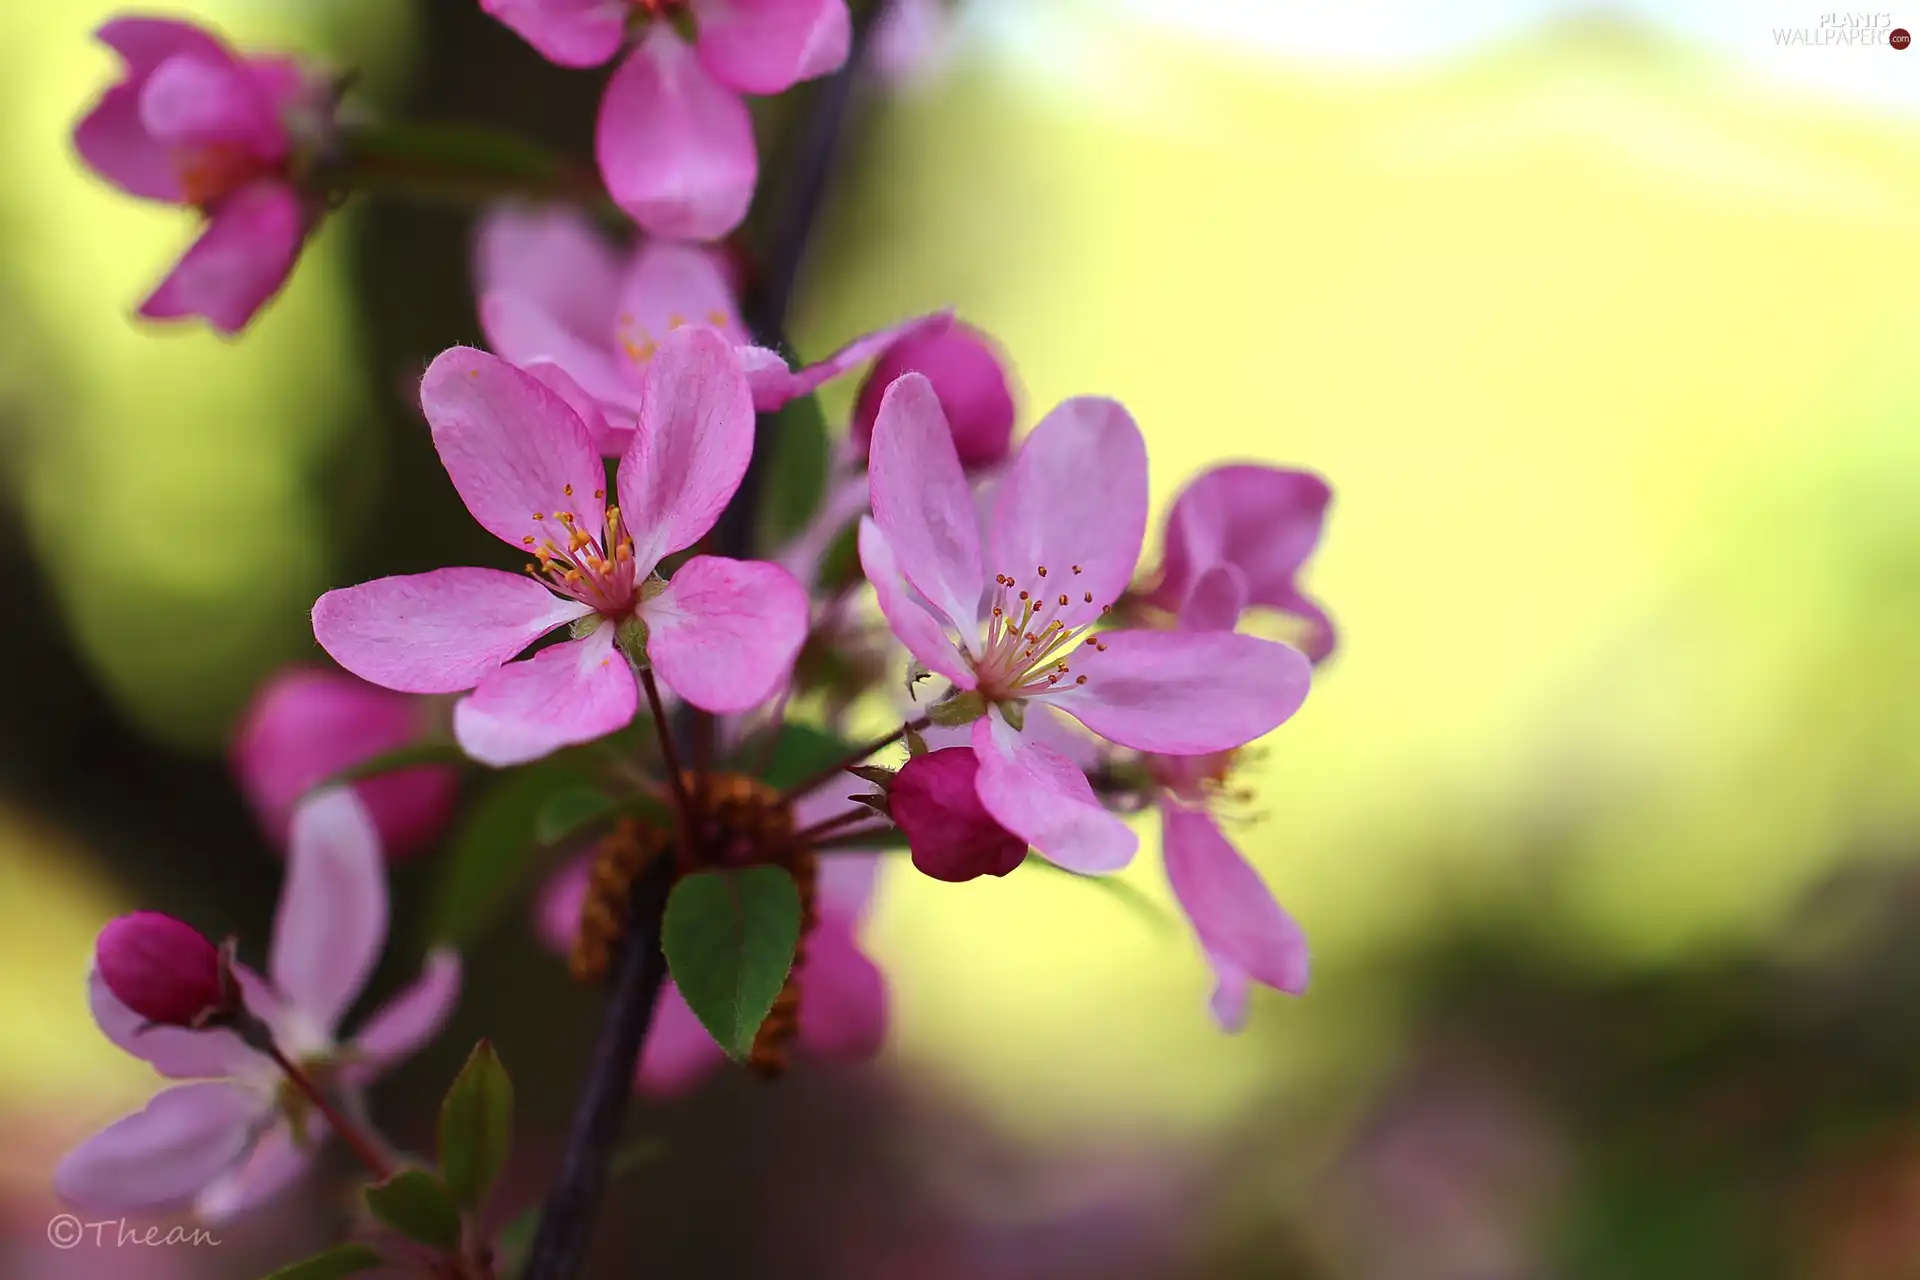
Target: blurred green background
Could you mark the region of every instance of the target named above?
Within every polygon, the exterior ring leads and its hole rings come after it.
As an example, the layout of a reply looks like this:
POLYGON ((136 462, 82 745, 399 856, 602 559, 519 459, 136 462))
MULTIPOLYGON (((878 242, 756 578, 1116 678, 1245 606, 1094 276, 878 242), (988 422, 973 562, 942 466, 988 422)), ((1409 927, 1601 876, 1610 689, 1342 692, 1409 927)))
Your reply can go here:
MULTIPOLYGON (((1898 1277, 1920 1271, 1920 952, 1908 930, 1920 885, 1920 51, 1799 49, 1762 57, 1774 26, 1817 26, 1820 11, 1707 4, 1553 17, 1550 5, 1381 6, 1292 28, 1295 5, 974 4, 934 75, 869 104, 805 284, 795 338, 808 355, 900 315, 948 304, 1006 344, 1026 393, 1023 422, 1081 391, 1120 397, 1148 432, 1158 505, 1211 461, 1251 457, 1320 470, 1338 498, 1310 583, 1343 625, 1344 647, 1253 769, 1259 815, 1234 831, 1316 947, 1311 994, 1257 999, 1248 1031, 1226 1038, 1206 1018, 1207 975, 1188 937, 1058 876, 952 886, 890 872, 868 938, 894 983, 894 1036, 871 1071, 715 1082, 691 1102, 643 1112, 667 1153, 616 1192, 604 1274, 831 1276, 1898 1277)), ((477 337, 461 213, 360 205, 329 221, 285 293, 238 343, 128 319, 190 232, 186 219, 120 197, 77 167, 67 132, 115 69, 88 35, 110 4, 0 7, 0 451, 8 542, 0 695, 0 1119, 0 1271, 23 1276, 256 1274, 324 1231, 328 1206, 291 1208, 214 1256, 92 1257, 36 1249, 56 1153, 144 1092, 147 1078, 93 1031, 79 986, 97 924, 140 901, 263 941, 278 874, 225 773, 225 735, 257 684, 286 660, 315 658, 305 611, 328 586, 491 555, 461 513, 407 397, 424 360, 477 337)), ((177 4, 245 45, 305 50, 358 70, 364 100, 394 115, 503 124, 584 156, 601 75, 550 68, 466 0, 177 4)), ((528 1193, 555 1148, 594 1009, 512 920, 477 955, 457 1028, 378 1099, 403 1135, 476 1034, 492 1034, 521 1084, 528 1193)), ((1130 881, 1168 902, 1149 831, 1130 881)), ((427 891, 431 859, 398 872, 402 914, 427 891)), ((386 983, 412 967, 403 927, 386 983)))

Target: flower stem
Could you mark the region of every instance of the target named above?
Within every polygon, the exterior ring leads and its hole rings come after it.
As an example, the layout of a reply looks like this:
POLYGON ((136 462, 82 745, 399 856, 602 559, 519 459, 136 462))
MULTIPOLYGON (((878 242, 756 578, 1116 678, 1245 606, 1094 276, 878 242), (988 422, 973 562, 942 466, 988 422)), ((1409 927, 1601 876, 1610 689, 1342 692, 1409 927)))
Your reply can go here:
POLYGON ((790 840, 795 847, 806 848, 817 842, 820 838, 840 829, 875 817, 874 811, 864 806, 824 819, 794 833, 790 840))
POLYGON ((316 177, 338 194, 364 193, 461 206, 483 205, 505 199, 570 203, 610 217, 619 213, 605 193, 593 167, 559 159, 537 145, 514 136, 472 127, 383 122, 354 127, 343 134, 338 152, 316 177))
POLYGON ((376 1179, 383 1182, 392 1176, 394 1171, 390 1162, 373 1141, 339 1109, 313 1079, 299 1066, 287 1057, 277 1044, 270 1041, 265 1046, 268 1054, 288 1079, 328 1122, 361 1162, 376 1179))
POLYGON ((639 674, 659 737, 663 763, 676 806, 683 856, 698 853, 690 844, 697 839, 697 818, 693 799, 687 788, 675 732, 669 723, 653 672, 650 668, 643 668, 639 674))
POLYGON ((859 764, 877 752, 904 738, 908 733, 922 731, 930 725, 930 719, 923 716, 882 737, 855 748, 847 757, 787 788, 781 793, 781 802, 787 803, 828 782, 847 768, 859 764))

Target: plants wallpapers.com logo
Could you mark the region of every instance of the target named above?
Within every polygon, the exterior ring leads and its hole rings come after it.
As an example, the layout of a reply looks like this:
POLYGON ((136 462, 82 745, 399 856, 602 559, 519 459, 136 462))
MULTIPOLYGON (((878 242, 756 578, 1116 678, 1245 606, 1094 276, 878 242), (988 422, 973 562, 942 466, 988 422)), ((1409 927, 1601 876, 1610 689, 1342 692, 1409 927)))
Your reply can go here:
POLYGON ((1885 45, 1897 50, 1905 50, 1911 46, 1911 34, 1906 28, 1895 25, 1892 14, 1885 12, 1831 12, 1821 15, 1817 25, 1809 27, 1775 27, 1773 31, 1775 45, 1816 47, 1885 45))

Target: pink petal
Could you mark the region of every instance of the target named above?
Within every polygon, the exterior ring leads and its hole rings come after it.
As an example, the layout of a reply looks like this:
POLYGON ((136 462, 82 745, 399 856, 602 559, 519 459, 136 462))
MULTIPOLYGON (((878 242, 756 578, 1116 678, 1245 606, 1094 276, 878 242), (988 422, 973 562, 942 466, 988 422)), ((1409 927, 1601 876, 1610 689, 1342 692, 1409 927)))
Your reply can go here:
POLYGON ((886 83, 897 89, 908 88, 936 74, 951 44, 951 29, 955 22, 942 0, 892 0, 878 17, 866 62, 886 83))
POLYGON ((1011 728, 996 712, 974 723, 971 740, 979 763, 977 785, 983 806, 1007 829, 1025 838, 1037 851, 1057 865, 1084 874, 1099 874, 1125 867, 1138 847, 1138 838, 1121 819, 1101 807, 1084 774, 1072 762, 1011 728))
POLYGON ((85 163, 101 176, 129 194, 148 199, 179 203, 186 199, 175 155, 148 133, 140 118, 140 85, 130 82, 111 87, 74 129, 74 145, 85 163))
POLYGON ((651 234, 669 239, 710 240, 724 236, 741 223, 750 202, 759 171, 751 118, 741 98, 714 81, 667 23, 659 23, 644 44, 627 57, 615 73, 602 100, 596 131, 596 153, 602 176, 614 201, 651 234))
POLYGON ((1087 677, 1085 685, 1060 684, 1046 701, 1075 717, 1100 736, 1124 746, 1169 755, 1196 755, 1235 748, 1266 734, 1292 716, 1305 699, 1311 680, 1311 664, 1296 650, 1279 643, 1237 633, 1180 631, 1164 632, 1128 630, 1101 634, 1102 651, 1085 645, 1070 659, 1072 672, 1087 677))
POLYGON ((107 1039, 130 1055, 150 1064, 160 1075, 177 1079, 230 1076, 261 1060, 228 1031, 193 1031, 172 1027, 150 1026, 112 994, 96 969, 88 974, 88 998, 92 1016, 107 1039))
POLYGON ((462 971, 459 954, 448 948, 436 948, 427 954, 419 977, 372 1014, 353 1039, 352 1048, 358 1056, 354 1064, 355 1079, 364 1083, 417 1052, 441 1029, 459 999, 462 971))
POLYGON ((595 855, 589 853, 572 860, 553 873, 541 890, 535 904, 535 932, 549 949, 563 953, 570 951, 579 928, 582 909, 589 884, 595 855))
POLYGON ((213 1225, 229 1222, 257 1206, 265 1204, 290 1187, 311 1167, 318 1149, 331 1127, 317 1114, 306 1119, 306 1145, 296 1142, 288 1124, 279 1121, 267 1130, 244 1160, 236 1167, 218 1177, 203 1190, 194 1202, 194 1214, 200 1221, 213 1225))
POLYGON ((174 1086, 155 1095, 142 1111, 129 1115, 93 1135, 62 1159, 52 1177, 59 1198, 79 1208, 102 1212, 132 1211, 173 1204, 191 1197, 239 1160, 253 1143, 253 1125, 263 1117, 264 1104, 259 1095, 222 1081, 174 1086))
POLYGON ((224 145, 241 147, 262 161, 279 161, 287 152, 287 139, 274 106, 255 77, 228 58, 209 59, 192 55, 175 55, 159 65, 145 81, 140 96, 140 120, 147 133, 164 146, 186 149, 224 145))
POLYGON ((95 31, 95 37, 119 54, 127 66, 129 80, 142 80, 167 59, 178 56, 191 56, 210 61, 235 61, 232 53, 206 30, 186 22, 154 17, 122 16, 109 21, 95 31))
POLYGON ((888 791, 890 816, 908 840, 913 866, 936 880, 959 883, 985 875, 1006 876, 1024 861, 1028 848, 1027 840, 1006 830, 983 806, 977 788, 978 758, 969 747, 948 747, 910 758, 896 774, 888 791))
POLYGON ((683 1094, 726 1060, 724 1052, 694 1014, 670 979, 660 993, 639 1066, 636 1083, 641 1092, 658 1098, 683 1094))
POLYGON ((1244 575, 1233 564, 1219 563, 1208 569, 1196 578, 1179 612, 1178 629, 1190 631, 1234 631, 1247 604, 1247 587, 1244 575))
POLYGON ((520 662, 509 663, 483 679, 473 693, 454 707, 454 734, 462 749, 477 761, 496 767, 506 767, 540 758, 564 746, 593 741, 630 723, 637 707, 637 687, 626 659, 614 647, 615 626, 605 621, 584 638, 555 644, 520 662))
MULTIPOLYGON (((822 921, 833 920, 852 931, 869 910, 883 862, 881 856, 852 853, 836 853, 821 860, 816 887, 818 907, 822 921)), ((799 803, 795 805, 796 825, 804 825, 821 819, 810 814, 803 817, 799 803)))
MULTIPOLYGON (((410 696, 383 689, 341 672, 296 667, 284 669, 259 690, 243 719, 231 750, 234 771, 267 836, 277 845, 285 842, 293 806, 313 787, 342 770, 415 742, 420 736, 421 704, 410 696)), ((402 770, 356 784, 354 788, 371 813, 389 855, 418 848, 432 840, 444 828, 456 797, 457 775, 449 768, 426 766, 402 770)))
POLYGON ((347 670, 385 688, 415 693, 450 693, 472 688, 481 679, 548 631, 591 612, 588 605, 556 596, 530 577, 486 568, 447 568, 423 574, 394 576, 324 593, 313 607, 314 634, 321 647, 347 670))
POLYGON ((548 540, 565 550, 567 533, 556 513, 573 513, 576 528, 598 536, 605 517, 605 471, 585 425, 564 400, 531 376, 501 358, 472 348, 456 347, 440 354, 429 367, 421 384, 421 403, 442 461, 468 509, 482 526, 523 553, 548 540))
MULTIPOLYGON (((613 328, 624 257, 585 216, 569 208, 554 206, 543 208, 504 207, 491 210, 482 218, 476 235, 474 270, 477 294, 513 294, 544 313, 577 338, 604 349, 613 328)), ((516 363, 525 363, 521 356, 505 349, 488 333, 497 353, 516 363)))
MULTIPOLYGON (((588 394, 599 402, 631 408, 638 406, 637 378, 632 378, 597 330, 591 337, 577 333, 535 299, 517 291, 492 291, 481 297, 478 308, 483 332, 495 353, 523 369, 545 361, 561 367, 588 394)), ((604 332, 610 339, 612 319, 604 332)))
POLYGON ((643 574, 667 555, 691 546, 710 530, 738 486, 754 444, 754 416, 751 397, 731 344, 714 329, 690 326, 667 334, 645 372, 642 403, 633 439, 620 464, 617 479, 623 523, 633 540, 635 568, 643 574))
POLYGON ((906 373, 921 373, 929 379, 937 396, 963 467, 973 469, 999 465, 1010 451, 1016 409, 1003 355, 985 333, 941 315, 934 324, 920 327, 892 342, 874 363, 858 394, 850 433, 856 449, 863 453, 869 448, 874 424, 884 395, 893 382, 906 373))
POLYGON ((304 215, 295 191, 275 179, 248 184, 221 202, 200 237, 139 309, 139 315, 151 319, 172 319, 195 315, 204 316, 217 330, 230 335, 239 332, 286 281, 296 262, 306 231, 304 215))
MULTIPOLYGON (((873 1057, 883 1044, 888 1020, 888 997, 885 979, 877 965, 860 950, 849 922, 824 916, 806 942, 805 958, 797 976, 801 995, 798 1047, 806 1056, 830 1062, 857 1063, 873 1057)), ((829 866, 844 857, 836 853, 823 861, 829 866)))
POLYGON ((591 395, 560 365, 547 360, 538 360, 522 365, 522 369, 556 394, 577 414, 585 427, 596 451, 603 456, 619 457, 631 442, 633 430, 631 419, 618 426, 612 422, 603 403, 591 395))
POLYGON ((580 68, 596 66, 610 60, 623 44, 628 7, 617 0, 482 0, 481 9, 520 35, 544 57, 560 66, 580 68))
POLYGON ((920 316, 888 328, 861 335, 818 362, 793 371, 779 354, 760 346, 743 347, 739 354, 753 390, 756 411, 773 412, 792 400, 805 396, 832 380, 875 359, 898 342, 923 331, 943 328, 950 323, 950 316, 943 312, 920 316))
POLYGON ((984 582, 977 511, 932 384, 923 375, 908 374, 890 386, 877 415, 870 462, 873 517, 904 577, 956 626, 964 644, 975 641, 984 582))
POLYGON ((845 0, 703 0, 695 5, 699 26, 698 53, 703 64, 718 82, 739 92, 759 95, 779 93, 797 82, 831 72, 847 60, 850 44, 850 25, 845 0))
POLYGON ((871 518, 862 517, 858 534, 858 548, 864 573, 875 589, 877 601, 892 631, 919 663, 963 689, 974 689, 977 683, 971 668, 949 638, 944 621, 904 581, 889 542, 871 518))
POLYGON ((736 347, 749 341, 739 317, 734 294, 722 261, 714 250, 701 246, 656 239, 649 241, 637 252, 621 286, 617 311, 617 326, 621 345, 630 358, 644 360, 650 344, 655 347, 672 331, 689 324, 709 326, 720 331, 736 347))
POLYGON ((787 680, 808 630, 809 606, 806 593, 789 573, 771 564, 698 555, 679 568, 663 593, 643 603, 640 615, 649 627, 647 653, 662 682, 691 704, 716 714, 744 711, 770 698, 787 680))
POLYGON ((386 869, 371 818, 350 789, 334 787, 317 794, 297 807, 293 819, 286 875, 277 912, 268 972, 274 987, 290 1006, 329 1036, 370 976, 386 941, 389 920, 386 869))
POLYGON ((285 112, 325 110, 334 88, 327 76, 309 67, 296 57, 253 55, 241 61, 242 68, 266 100, 277 118, 284 118, 285 112))
POLYGON ((1308 946, 1299 925, 1277 904, 1270 890, 1203 811, 1189 809, 1171 800, 1162 800, 1163 858, 1170 883, 1220 981, 1213 1008, 1224 1027, 1236 1031, 1244 1018, 1246 979, 1296 995, 1304 993, 1308 980, 1308 946))

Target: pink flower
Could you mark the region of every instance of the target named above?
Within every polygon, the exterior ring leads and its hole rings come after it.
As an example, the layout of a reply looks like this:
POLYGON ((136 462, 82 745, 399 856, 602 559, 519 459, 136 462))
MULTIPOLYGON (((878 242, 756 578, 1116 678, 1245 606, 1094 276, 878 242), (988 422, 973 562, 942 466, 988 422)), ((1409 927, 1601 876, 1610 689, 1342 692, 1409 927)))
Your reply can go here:
POLYGON ((984 875, 1006 876, 1025 860, 1028 842, 1003 828, 982 805, 977 789, 978 758, 969 747, 948 747, 909 759, 896 775, 887 791, 891 818, 907 838, 914 866, 930 877, 949 882, 963 882, 984 875))
POLYGON ((279 58, 240 58, 200 27, 158 18, 122 17, 101 26, 95 35, 121 55, 127 73, 75 128, 74 143, 87 165, 132 196, 199 208, 208 219, 200 237, 138 311, 145 318, 168 319, 200 314, 223 333, 236 334, 287 280, 309 228, 310 217, 291 178, 295 151, 313 146, 329 124, 323 86, 294 62, 279 58))
MULTIPOLYGON (((295 805, 310 789, 341 771, 422 739, 426 707, 422 700, 373 686, 345 673, 303 666, 284 668, 260 689, 242 720, 232 748, 232 767, 269 840, 284 845, 295 805)), ((445 766, 422 765, 354 783, 354 789, 371 814, 389 858, 416 851, 432 843, 452 815, 458 784, 457 772, 445 766)))
POLYGON ((1067 400, 1035 427, 1000 480, 985 518, 978 512, 932 385, 912 373, 892 384, 878 413, 871 458, 873 516, 860 525, 861 561, 892 631, 924 667, 953 683, 946 719, 971 719, 979 798, 992 817, 1059 865, 1081 872, 1111 871, 1130 861, 1138 840, 1122 821, 1100 805, 1083 773, 1066 757, 1022 730, 1030 704, 1057 707, 1108 741, 1162 755, 1201 755, 1236 748, 1284 723, 1303 702, 1311 678, 1308 661, 1288 646, 1229 632, 1094 631, 1133 574, 1144 532, 1148 492, 1144 440, 1123 407, 1109 400, 1067 400))
MULTIPOLYGON (((803 1056, 829 1063, 859 1063, 872 1057, 884 1042, 887 1019, 887 993, 884 975, 859 946, 858 935, 880 866, 879 855, 837 852, 821 856, 817 894, 818 924, 805 941, 805 956, 800 969, 798 1049, 803 1056)), ((727 1058, 669 979, 654 1014, 638 1071, 637 1086, 649 1095, 666 1096, 686 1092, 727 1058)), ((591 865, 591 855, 566 867, 549 882, 538 905, 537 921, 541 937, 555 950, 567 951, 577 929, 591 865)), ((795 821, 803 826, 844 805, 836 799, 824 808, 802 802, 795 821)))
POLYGON ((650 239, 630 255, 617 251, 577 213, 557 209, 533 212, 505 208, 488 215, 479 231, 475 263, 481 325, 494 352, 538 377, 579 412, 601 452, 618 457, 626 448, 640 405, 646 371, 669 333, 690 324, 711 326, 733 343, 752 390, 754 410, 769 413, 880 354, 892 343, 925 327, 946 324, 945 316, 923 317, 857 338, 819 363, 793 371, 776 352, 753 344, 742 323, 724 261, 712 249, 650 239))
POLYGON ((482 0, 483 9, 514 30, 550 60, 563 66, 588 67, 610 62, 629 42, 633 46, 608 83, 597 121, 596 150, 602 175, 614 200, 651 234, 678 240, 713 240, 735 229, 747 211, 759 173, 751 119, 741 94, 770 95, 840 67, 849 53, 850 27, 845 0, 482 0))
POLYGON ((932 384, 963 466, 971 471, 999 465, 1010 451, 1016 409, 1002 353, 986 334, 959 321, 946 320, 924 326, 898 338, 877 359, 860 388, 854 411, 852 434, 855 447, 863 455, 870 449, 875 419, 885 392, 897 378, 911 372, 925 375, 932 384))
POLYGON ((1330 655, 1336 646, 1335 630, 1323 607, 1297 589, 1296 576, 1319 542, 1331 493, 1324 480, 1308 472, 1244 464, 1215 467, 1193 480, 1176 499, 1168 514, 1162 579, 1146 597, 1147 601, 1173 614, 1181 613, 1195 584, 1211 569, 1225 567, 1230 578, 1216 589, 1240 592, 1242 606, 1266 606, 1304 619, 1310 629, 1302 647, 1316 664, 1330 655))
MULTIPOLYGON (((89 999, 95 1020, 108 1039, 176 1083, 160 1092, 141 1110, 95 1133, 61 1161, 53 1177, 57 1194, 77 1207, 107 1214, 192 1202, 201 1217, 219 1222, 275 1195, 305 1170, 324 1131, 323 1121, 283 1098, 281 1074, 269 1058, 246 1045, 233 1033, 153 1025, 118 998, 98 966, 89 978, 89 999)), ((375 1013, 349 1043, 336 1041, 337 1026, 371 975, 387 937, 388 903, 383 861, 371 820, 352 792, 333 788, 307 802, 297 811, 266 980, 245 968, 236 972, 249 1011, 266 1022, 282 1051, 336 1091, 347 1111, 361 1111, 365 1086, 429 1041, 458 998, 459 961, 450 951, 429 954, 420 979, 375 1013)))
POLYGON ((96 944, 96 971, 115 998, 146 1021, 164 1026, 187 1027, 198 1025, 206 1015, 229 1004, 221 980, 219 951, 213 943, 191 925, 163 913, 142 911, 115 918, 102 929, 96 944))
POLYGON ((715 712, 740 712, 766 699, 786 681, 807 629, 808 599, 789 573, 769 564, 693 556, 666 582, 655 571, 663 558, 693 546, 710 530, 741 480, 753 443, 753 411, 747 384, 729 344, 716 330, 692 326, 667 335, 642 384, 638 424, 617 471, 617 506, 607 505, 605 469, 580 416, 540 381, 498 358, 464 347, 442 353, 425 374, 420 398, 441 458, 468 509, 485 529, 538 562, 522 575, 484 568, 449 568, 330 591, 315 604, 314 631, 321 646, 348 670, 383 687, 417 693, 473 692, 454 707, 454 737, 471 757, 497 767, 520 763, 621 729, 635 714, 639 690, 630 662, 644 658, 666 686, 693 705, 715 712), (517 662, 514 656, 550 631, 570 624, 570 638, 517 662))

